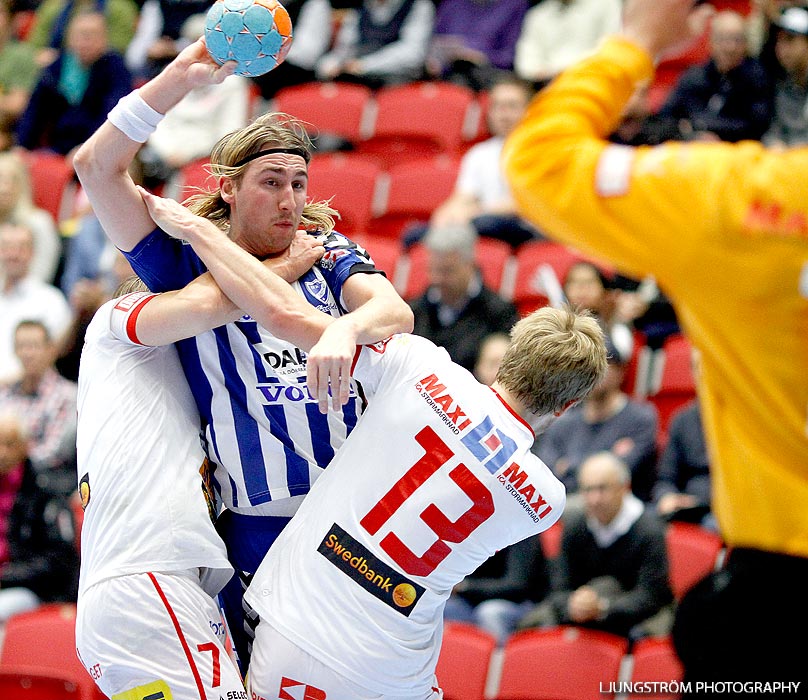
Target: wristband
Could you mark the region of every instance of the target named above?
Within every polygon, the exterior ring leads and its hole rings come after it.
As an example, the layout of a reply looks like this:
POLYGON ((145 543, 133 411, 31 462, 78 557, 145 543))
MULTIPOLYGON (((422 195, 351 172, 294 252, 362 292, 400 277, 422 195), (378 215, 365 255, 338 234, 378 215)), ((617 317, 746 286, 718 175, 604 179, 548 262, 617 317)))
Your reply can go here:
POLYGON ((108 113, 108 120, 129 138, 137 143, 145 143, 156 128, 165 115, 156 111, 145 102, 136 89, 119 100, 115 107, 108 113))

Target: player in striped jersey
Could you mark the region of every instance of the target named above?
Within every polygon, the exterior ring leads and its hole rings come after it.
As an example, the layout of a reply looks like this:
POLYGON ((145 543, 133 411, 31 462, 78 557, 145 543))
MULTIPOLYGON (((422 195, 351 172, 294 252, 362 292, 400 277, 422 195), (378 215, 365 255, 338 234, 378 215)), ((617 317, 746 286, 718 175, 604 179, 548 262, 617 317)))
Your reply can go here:
MULTIPOLYGON (((270 545, 355 424, 362 409, 360 398, 353 389, 340 410, 322 414, 305 388, 306 356, 298 347, 271 334, 249 315, 177 344, 181 362, 198 407, 215 487, 227 510, 218 524, 233 565, 242 575, 229 583, 222 599, 240 656, 246 657, 250 622, 236 619, 241 609, 241 592, 270 545)), ((313 230, 326 249, 322 259, 294 284, 298 293, 317 309, 345 320, 338 327, 350 343, 376 342, 394 332, 412 330, 412 312, 363 250, 333 231, 335 212, 325 203, 306 203, 307 169, 311 145, 300 124, 289 118, 266 115, 221 140, 211 155, 212 170, 217 179, 216 191, 193 202, 193 210, 229 232, 231 239, 256 258, 285 257, 298 228, 313 230)), ((232 65, 216 66, 201 40, 184 50, 160 75, 121 101, 102 127, 82 146, 75 159, 76 172, 104 229, 152 291, 176 290, 207 269, 194 251, 156 227, 127 171, 139 148, 161 116, 194 87, 221 82, 232 70, 232 65)))

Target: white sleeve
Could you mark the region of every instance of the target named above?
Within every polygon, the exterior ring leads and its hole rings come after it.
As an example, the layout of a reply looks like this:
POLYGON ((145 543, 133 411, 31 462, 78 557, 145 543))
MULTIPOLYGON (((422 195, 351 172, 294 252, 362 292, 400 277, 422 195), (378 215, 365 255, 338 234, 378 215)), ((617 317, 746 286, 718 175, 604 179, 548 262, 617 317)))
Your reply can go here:
POLYGON ((123 296, 116 300, 110 315, 110 332, 115 338, 128 344, 137 345, 144 345, 138 338, 136 332, 137 317, 148 302, 158 295, 147 292, 135 292, 123 296))

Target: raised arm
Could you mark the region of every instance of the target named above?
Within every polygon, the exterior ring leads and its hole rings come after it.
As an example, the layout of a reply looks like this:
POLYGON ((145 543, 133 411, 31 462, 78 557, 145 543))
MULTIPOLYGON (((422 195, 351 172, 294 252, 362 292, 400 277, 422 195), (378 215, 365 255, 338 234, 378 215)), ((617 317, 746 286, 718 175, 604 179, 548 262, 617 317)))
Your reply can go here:
POLYGON ((185 49, 155 78, 123 99, 100 128, 79 149, 73 162, 76 172, 92 206, 110 240, 123 251, 131 251, 154 227, 154 223, 136 189, 128 170, 141 145, 162 116, 195 87, 220 83, 233 72, 233 62, 220 67, 208 56, 204 41, 200 39, 185 49))

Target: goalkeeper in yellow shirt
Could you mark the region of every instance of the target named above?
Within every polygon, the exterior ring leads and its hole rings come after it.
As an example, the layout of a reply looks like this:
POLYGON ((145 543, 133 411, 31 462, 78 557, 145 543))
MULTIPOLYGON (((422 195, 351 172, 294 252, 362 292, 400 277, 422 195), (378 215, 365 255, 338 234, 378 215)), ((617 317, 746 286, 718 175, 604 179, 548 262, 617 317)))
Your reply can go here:
POLYGON ((614 263, 623 272, 638 278, 652 273, 674 303, 685 334, 701 352, 702 366, 699 389, 712 464, 713 508, 730 552, 725 569, 699 583, 680 604, 673 636, 693 694, 718 690, 704 681, 733 683, 745 693, 768 692, 761 683, 808 681, 804 642, 797 642, 808 628, 808 147, 775 153, 756 143, 667 143, 654 148, 617 146, 607 142, 636 86, 652 78, 655 60, 703 27, 712 7, 694 8, 694 0, 626 0, 621 34, 610 38, 591 56, 568 69, 538 95, 507 142, 502 158, 520 212, 549 236, 614 263))

